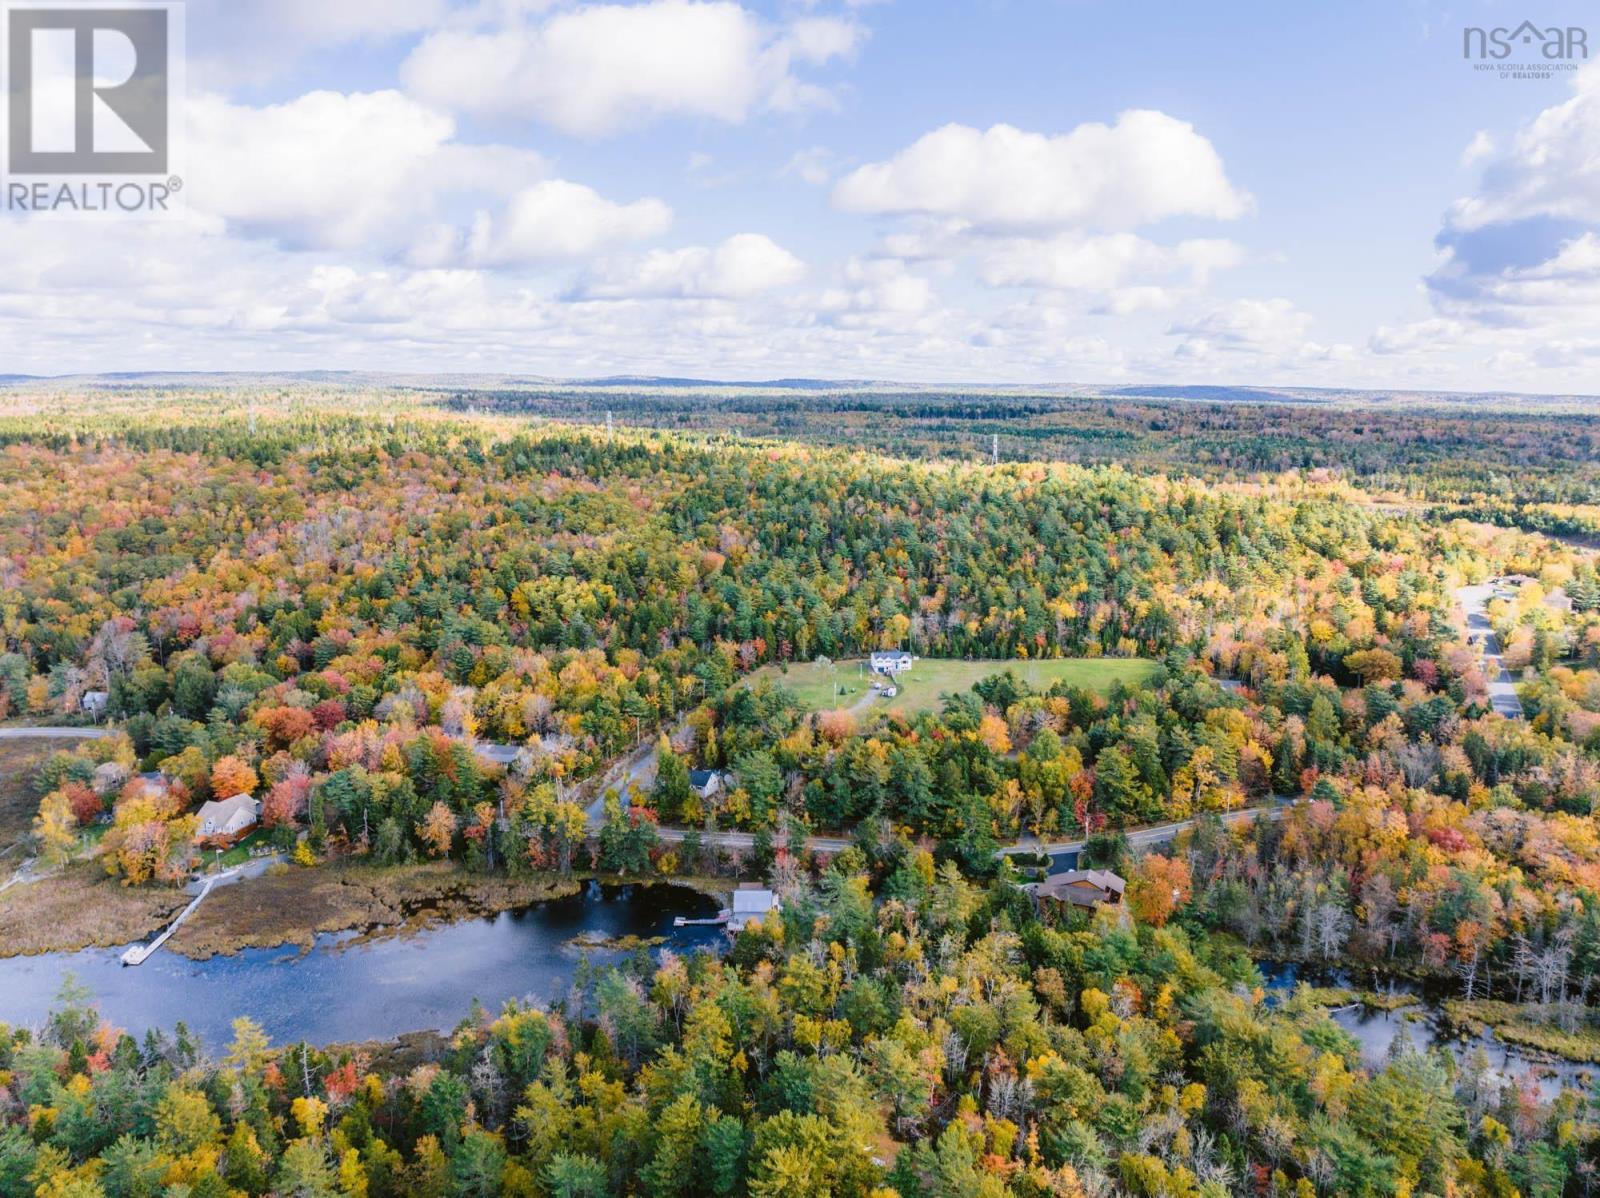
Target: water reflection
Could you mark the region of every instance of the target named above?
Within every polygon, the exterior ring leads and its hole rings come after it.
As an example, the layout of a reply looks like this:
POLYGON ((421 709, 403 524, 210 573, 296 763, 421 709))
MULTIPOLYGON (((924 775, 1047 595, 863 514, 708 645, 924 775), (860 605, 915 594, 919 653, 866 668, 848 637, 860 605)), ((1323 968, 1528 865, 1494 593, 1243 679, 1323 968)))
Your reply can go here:
MULTIPOLYGON (((1377 989, 1392 995, 1415 995, 1419 1002, 1393 1010, 1379 1010, 1356 1003, 1330 1011, 1333 1021, 1357 1040, 1363 1061, 1371 1068, 1381 1069, 1391 1053, 1409 1044, 1421 1052, 1437 1047, 1446 1049, 1465 1067, 1481 1049, 1487 1061, 1487 1079, 1496 1083, 1532 1077, 1543 1099, 1553 1098, 1562 1088, 1592 1090, 1596 1067, 1532 1054, 1500 1040, 1491 1030, 1474 1036, 1451 1032, 1443 1017, 1442 993, 1400 980, 1386 979, 1377 989)), ((1293 962, 1259 962, 1258 967, 1266 984, 1269 1004, 1286 1000, 1299 982, 1359 990, 1364 988, 1343 971, 1319 971, 1309 975, 1293 962)))
POLYGON ((0 1022, 29 1026, 43 1019, 68 972, 90 989, 103 1018, 139 1033, 151 1026, 169 1031, 181 1020, 210 1048, 219 1049, 231 1039, 231 1021, 249 1014, 279 1043, 303 1038, 317 1044, 387 1037, 412 1030, 447 1029, 464 1017, 474 997, 493 1010, 509 998, 555 999, 567 992, 580 960, 615 961, 619 951, 572 943, 574 939, 662 938, 681 953, 720 942, 720 928, 673 928, 673 918, 715 915, 717 903, 693 890, 667 885, 607 887, 592 884, 579 894, 486 918, 464 920, 403 936, 361 940, 354 932, 322 936, 308 952, 282 948, 245 950, 237 955, 196 962, 164 950, 139 968, 122 968, 116 948, 0 960, 0 1022))

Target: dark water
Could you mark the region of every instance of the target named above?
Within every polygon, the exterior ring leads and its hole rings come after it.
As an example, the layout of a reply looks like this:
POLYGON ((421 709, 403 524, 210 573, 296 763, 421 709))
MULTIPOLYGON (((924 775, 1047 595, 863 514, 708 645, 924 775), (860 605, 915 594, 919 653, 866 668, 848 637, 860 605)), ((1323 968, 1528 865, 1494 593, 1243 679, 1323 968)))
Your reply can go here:
POLYGON ((407 1031, 450 1028, 466 1015, 474 997, 493 1011, 509 998, 555 999, 564 996, 583 957, 597 964, 621 959, 618 951, 572 944, 574 937, 667 937, 667 947, 685 953, 721 942, 720 927, 673 928, 675 916, 699 918, 716 914, 717 903, 696 891, 668 885, 604 887, 591 883, 581 894, 486 918, 463 920, 411 934, 353 943, 353 932, 319 937, 313 949, 255 949, 199 962, 163 950, 135 969, 119 965, 120 947, 0 960, 0 1022, 32 1026, 47 1013, 68 972, 89 988, 103 1017, 136 1034, 185 1022, 206 1048, 220 1051, 232 1039, 231 1021, 242 1014, 253 1017, 276 1043, 302 1039, 318 1044, 389 1037, 407 1031))
MULTIPOLYGON (((1393 1011, 1373 1010, 1357 1004, 1330 1012, 1332 1019, 1358 1041, 1364 1062, 1371 1068, 1381 1068, 1397 1042, 1408 1042, 1418 1050, 1442 1047, 1464 1064, 1481 1049, 1488 1061, 1490 1076, 1499 1081, 1533 1078, 1542 1097, 1553 1098, 1563 1087, 1591 1091, 1600 1067, 1538 1056, 1501 1041, 1490 1029, 1474 1037, 1450 1032, 1442 1017, 1442 994, 1397 979, 1365 988, 1391 993, 1416 994, 1422 1001, 1393 1011)), ((1356 989, 1364 988, 1342 971, 1305 973, 1293 962, 1258 962, 1258 967, 1266 983, 1269 1002, 1286 998, 1300 981, 1356 989)))

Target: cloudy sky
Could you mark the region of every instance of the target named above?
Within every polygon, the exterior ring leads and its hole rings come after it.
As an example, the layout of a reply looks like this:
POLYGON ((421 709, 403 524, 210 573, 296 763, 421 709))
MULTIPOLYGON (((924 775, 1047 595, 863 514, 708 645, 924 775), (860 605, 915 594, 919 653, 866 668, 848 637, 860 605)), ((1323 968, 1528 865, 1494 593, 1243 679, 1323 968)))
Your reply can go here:
POLYGON ((536 0, 189 0, 184 216, 164 221, 42 221, 0 214, 0 372, 313 368, 505 371, 567 376, 648 373, 748 379, 798 375, 938 382, 1206 382, 1600 393, 1600 64, 1547 79, 1504 79, 1462 60, 1464 25, 1591 24, 1600 53, 1600 15, 1589 5, 1541 0, 1537 13, 1481 0, 1310 4, 1093 0, 668 0, 599 4, 536 0))

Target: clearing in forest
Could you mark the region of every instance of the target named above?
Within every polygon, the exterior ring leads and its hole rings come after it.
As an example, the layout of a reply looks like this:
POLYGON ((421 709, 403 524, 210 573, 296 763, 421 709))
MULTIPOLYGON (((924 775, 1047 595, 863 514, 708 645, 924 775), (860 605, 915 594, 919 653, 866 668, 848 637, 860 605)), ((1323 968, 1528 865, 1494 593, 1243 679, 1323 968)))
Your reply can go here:
POLYGON ((1144 684, 1155 670, 1156 662, 1135 658, 1073 658, 1026 660, 992 659, 958 660, 917 658, 913 666, 892 681, 898 693, 892 699, 872 690, 872 683, 886 680, 869 672, 864 658, 790 665, 786 670, 770 665, 752 674, 752 680, 767 678, 794 691, 809 710, 854 709, 859 715, 878 708, 910 714, 924 710, 937 711, 942 705, 941 695, 966 691, 982 679, 1010 670, 1036 690, 1045 690, 1058 681, 1106 694, 1117 681, 1132 685, 1144 684))

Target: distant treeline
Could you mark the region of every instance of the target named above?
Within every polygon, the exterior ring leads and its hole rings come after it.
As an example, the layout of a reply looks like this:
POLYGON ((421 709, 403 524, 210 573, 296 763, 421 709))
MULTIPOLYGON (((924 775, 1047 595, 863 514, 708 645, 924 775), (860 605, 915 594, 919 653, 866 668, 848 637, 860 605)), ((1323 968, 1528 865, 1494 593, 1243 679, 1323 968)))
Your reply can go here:
POLYGON ((531 414, 561 420, 603 423, 608 410, 622 424, 715 434, 798 439, 924 458, 976 460, 987 459, 998 435, 1001 459, 1052 459, 1088 465, 1121 464, 1135 470, 1216 479, 1242 479, 1291 471, 1325 471, 1375 489, 1437 504, 1481 506, 1513 511, 1526 504, 1591 504, 1600 502, 1600 415, 1415 408, 1377 410, 1277 402, 1209 402, 1139 398, 1010 397, 972 393, 859 392, 804 394, 643 389, 602 392, 580 389, 440 392, 444 406, 452 410, 531 414))

